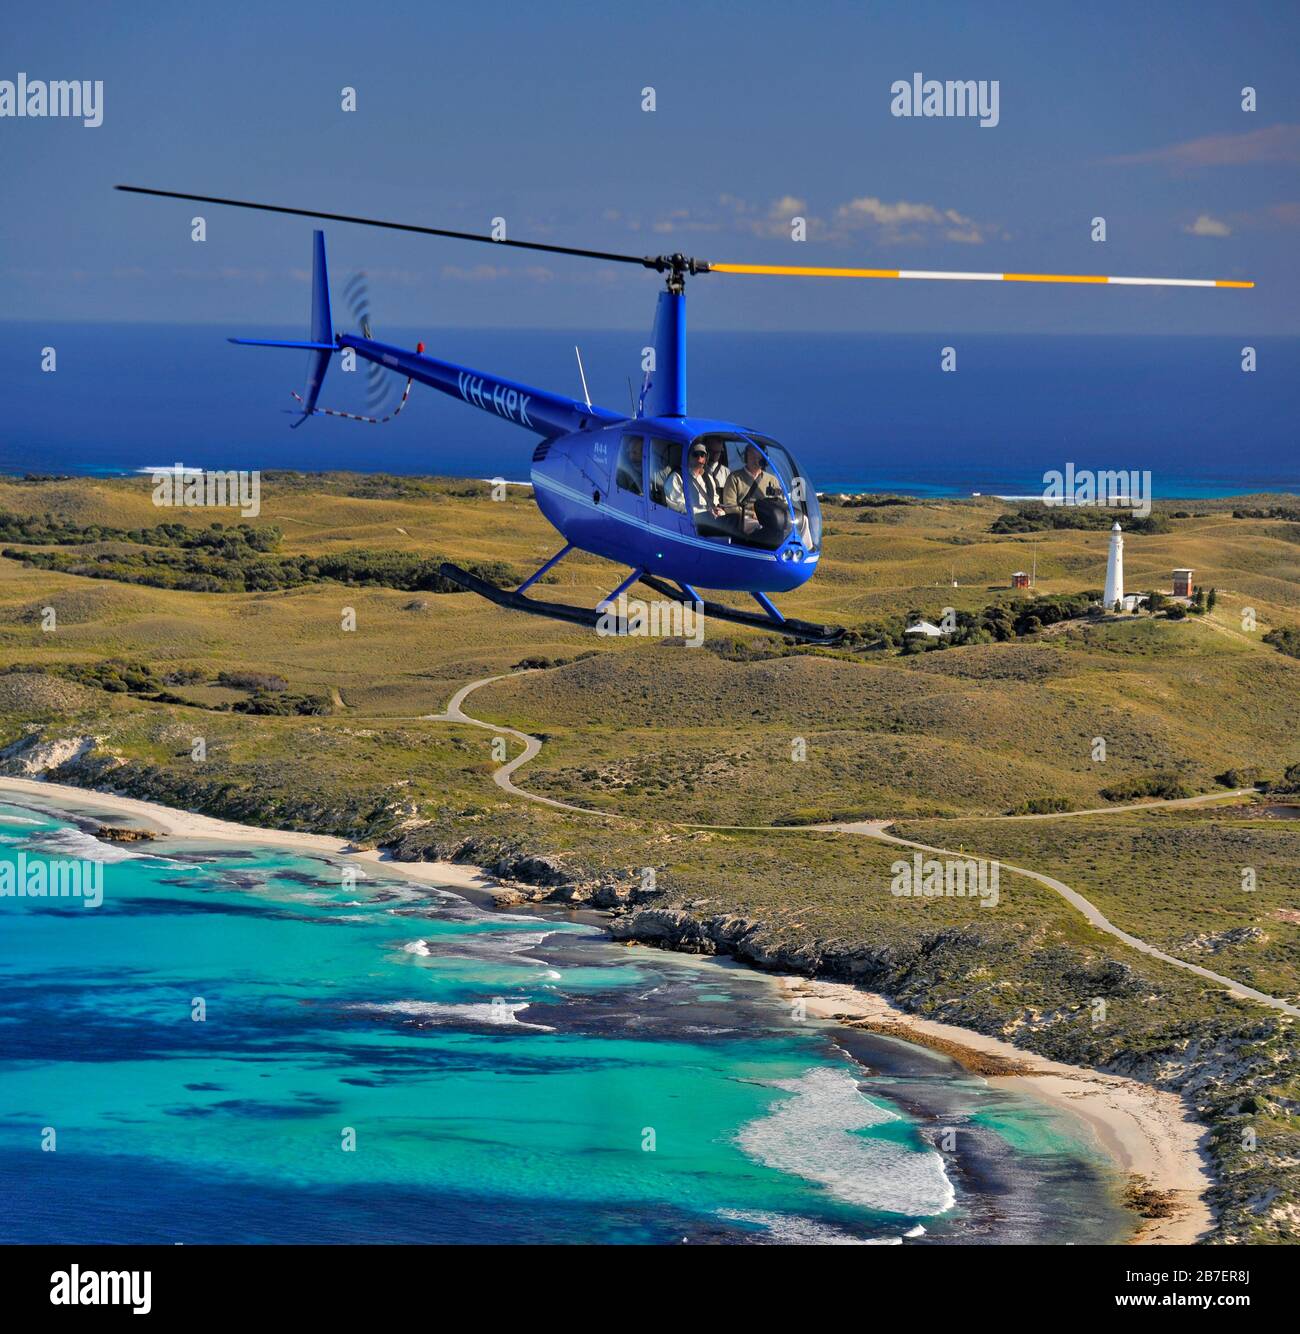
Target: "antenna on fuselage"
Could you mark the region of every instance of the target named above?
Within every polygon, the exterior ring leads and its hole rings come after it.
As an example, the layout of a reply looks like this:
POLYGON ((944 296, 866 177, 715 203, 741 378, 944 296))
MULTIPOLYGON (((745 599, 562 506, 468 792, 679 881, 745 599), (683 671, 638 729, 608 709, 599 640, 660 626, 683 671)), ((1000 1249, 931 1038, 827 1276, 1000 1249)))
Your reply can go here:
POLYGON ((583 391, 585 402, 588 409, 593 407, 588 388, 579 347, 576 344, 574 348, 577 360, 583 391))

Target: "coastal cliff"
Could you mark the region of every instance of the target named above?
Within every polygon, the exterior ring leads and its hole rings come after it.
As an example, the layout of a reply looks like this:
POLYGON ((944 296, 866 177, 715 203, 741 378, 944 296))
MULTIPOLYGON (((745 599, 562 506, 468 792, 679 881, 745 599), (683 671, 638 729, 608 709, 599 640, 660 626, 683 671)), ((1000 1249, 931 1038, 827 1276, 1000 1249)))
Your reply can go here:
MULTIPOLYGON (((1182 1095, 1208 1130, 1206 1145, 1216 1180, 1210 1197, 1217 1219, 1208 1240, 1220 1243, 1295 1241, 1300 1234, 1300 1205, 1293 1163, 1300 1159, 1300 1133, 1256 1145, 1251 1137, 1257 1117, 1290 1124, 1300 1106, 1290 1071, 1300 1058, 1293 1021, 1224 997, 1210 1016, 1184 1013, 1145 961, 1127 962, 1076 943, 1022 935, 1003 919, 976 917, 971 925, 823 934, 801 914, 730 911, 712 881, 706 898, 687 876, 668 874, 647 885, 644 869, 553 845, 544 829, 506 830, 500 813, 420 820, 395 801, 359 815, 306 800, 259 802, 257 793, 119 757, 95 748, 77 747, 44 777, 89 789, 98 788, 260 826, 337 834, 405 863, 440 862, 481 868, 503 882, 497 901, 603 909, 613 938, 694 954, 727 956, 760 969, 855 985, 887 997, 903 1012, 1004 1040, 1032 1055, 1129 1077, 1182 1095), (1124 1020, 1095 1025, 1088 1017, 1089 998, 1107 999, 1114 1014, 1159 1016, 1144 1028, 1124 1020)), ((762 867, 736 865, 733 876, 761 875, 762 867)))

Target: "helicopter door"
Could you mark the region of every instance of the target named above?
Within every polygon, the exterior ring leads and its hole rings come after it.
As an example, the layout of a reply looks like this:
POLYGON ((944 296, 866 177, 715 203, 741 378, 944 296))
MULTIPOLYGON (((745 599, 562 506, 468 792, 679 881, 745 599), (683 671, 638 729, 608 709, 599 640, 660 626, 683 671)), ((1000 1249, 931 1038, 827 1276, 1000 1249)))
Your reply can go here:
POLYGON ((687 514, 681 442, 653 436, 649 441, 648 461, 649 499, 649 518, 654 527, 674 534, 691 535, 694 527, 687 514))
POLYGON ((683 475, 683 442, 660 437, 650 437, 647 443, 648 513, 650 524, 658 539, 653 546, 654 559, 649 568, 658 573, 671 571, 676 578, 694 578, 698 564, 698 556, 693 541, 684 543, 673 539, 694 538, 694 526, 688 511, 688 498, 691 493, 690 480, 683 475))
POLYGON ((642 521, 645 517, 644 472, 644 437, 639 434, 624 434, 619 443, 613 482, 608 498, 610 505, 620 512, 642 521))

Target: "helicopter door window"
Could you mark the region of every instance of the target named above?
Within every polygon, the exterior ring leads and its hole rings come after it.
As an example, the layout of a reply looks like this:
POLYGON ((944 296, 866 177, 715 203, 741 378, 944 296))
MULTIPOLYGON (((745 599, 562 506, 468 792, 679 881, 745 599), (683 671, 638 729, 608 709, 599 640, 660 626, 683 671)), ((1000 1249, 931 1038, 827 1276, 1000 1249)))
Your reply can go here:
POLYGON ((650 499, 655 503, 680 513, 685 514, 685 504, 681 463, 681 443, 654 437, 651 441, 650 460, 650 499))
POLYGON ((644 442, 640 435, 626 435, 622 437, 616 473, 616 480, 618 488, 638 496, 643 495, 642 466, 644 442))

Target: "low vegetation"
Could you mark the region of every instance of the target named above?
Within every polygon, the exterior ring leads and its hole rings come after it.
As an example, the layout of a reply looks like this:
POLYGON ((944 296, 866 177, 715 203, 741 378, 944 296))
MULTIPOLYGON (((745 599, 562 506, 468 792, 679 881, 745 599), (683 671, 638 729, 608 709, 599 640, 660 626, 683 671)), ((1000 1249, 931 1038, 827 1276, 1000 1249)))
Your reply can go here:
MULTIPOLYGON (((890 993, 909 1009, 1006 1037, 1058 1059, 1104 1064, 1185 1090, 1211 1129, 1222 1239, 1280 1240, 1294 1236, 1298 1051, 1287 1022, 1101 935, 1048 889, 1007 873, 996 910, 954 899, 900 900, 888 892, 895 849, 861 837, 802 828, 830 819, 901 818, 906 836, 1060 875, 1135 935, 1276 994, 1298 994, 1295 827, 1225 789, 1300 792, 1300 742, 1293 727, 1300 664, 1264 635, 1300 617, 1300 576, 1276 497, 1197 502, 1197 513, 1157 505, 1150 530, 1126 524, 1131 585, 1159 589, 1173 567, 1192 567, 1218 595, 1187 620, 1088 614, 1106 562, 1104 527, 1029 527, 993 532, 1004 502, 858 498, 825 506, 826 552, 817 579, 781 603, 792 615, 855 628, 835 651, 807 650, 770 633, 707 624, 704 648, 597 637, 582 628, 503 611, 465 593, 434 596, 443 553, 506 584, 554 553, 557 540, 520 488, 496 502, 482 483, 340 475, 263 474, 263 520, 214 530, 210 511, 174 511, 159 525, 146 479, 0 479, 0 753, 17 769, 50 741, 77 742, 76 755, 47 774, 264 826, 324 831, 420 856, 449 856, 531 875, 540 858, 562 885, 657 870, 660 906, 717 927, 747 958, 860 981, 890 993), (472 715, 544 738, 542 754, 514 776, 525 788, 591 809, 585 816, 511 799, 493 784, 492 730, 438 721, 451 695, 467 681, 505 675, 468 698, 472 715), (959 632, 942 652, 895 652, 914 613, 935 619, 952 606, 959 632), (1227 806, 1051 817, 1140 798, 1218 790, 1227 806), (1027 598, 1007 587, 1011 571, 1030 568, 1031 544, 1039 583, 1027 598), (1259 1151, 1240 1152, 1244 1126, 1258 1133, 1259 1151), (1107 1024, 1092 1022, 1095 997, 1107 999, 1107 1024), (1244 606, 1254 608, 1261 630, 1242 630, 1244 606), (1256 869, 1256 890, 1243 889, 1242 867, 1256 869)), ((621 577, 607 563, 577 554, 555 570, 559 600, 593 606, 621 577)))
MULTIPOLYGON (((265 553, 264 549, 234 544, 212 548, 202 543, 176 547, 157 546, 128 551, 102 550, 77 554, 4 548, 0 555, 40 569, 66 574, 164 588, 213 593, 265 592, 329 580, 346 584, 438 593, 460 592, 460 587, 438 574, 444 558, 440 556, 421 558, 404 552, 359 550, 308 556, 279 556, 265 553)), ((513 587, 522 577, 511 567, 499 562, 469 562, 470 572, 499 587, 513 587)))
POLYGON ((1109 530, 1118 518, 1127 532, 1145 534, 1167 533, 1170 528, 1169 519, 1164 514, 1136 515, 1128 508, 1086 507, 1071 505, 1050 505, 1040 502, 1026 502, 1016 506, 1015 510, 997 515, 989 531, 998 534, 1038 532, 1052 529, 1109 530))
POLYGON ((1294 626, 1286 626, 1271 630, 1264 634, 1263 640, 1291 658, 1300 658, 1300 627, 1294 626))

